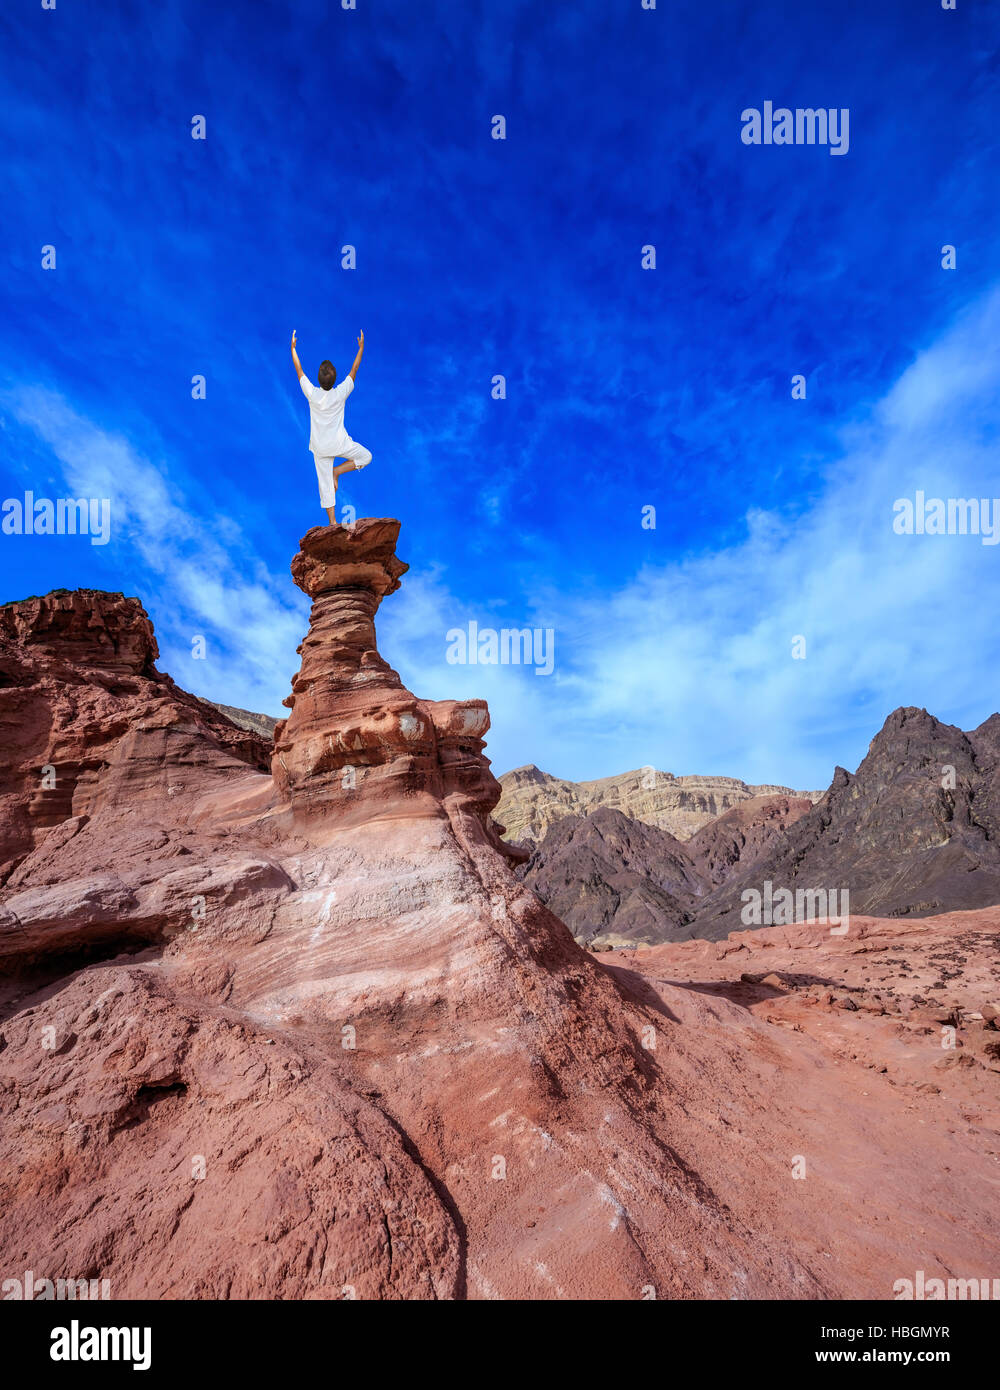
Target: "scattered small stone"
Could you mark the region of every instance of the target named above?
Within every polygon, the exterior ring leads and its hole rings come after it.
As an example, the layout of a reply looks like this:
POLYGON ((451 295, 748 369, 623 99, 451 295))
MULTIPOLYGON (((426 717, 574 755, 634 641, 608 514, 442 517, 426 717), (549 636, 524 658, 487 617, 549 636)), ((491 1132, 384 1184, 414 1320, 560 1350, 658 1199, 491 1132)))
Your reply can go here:
POLYGON ((975 1059, 967 1053, 952 1051, 934 1064, 936 1069, 949 1069, 957 1067, 969 1068, 977 1065, 975 1059))

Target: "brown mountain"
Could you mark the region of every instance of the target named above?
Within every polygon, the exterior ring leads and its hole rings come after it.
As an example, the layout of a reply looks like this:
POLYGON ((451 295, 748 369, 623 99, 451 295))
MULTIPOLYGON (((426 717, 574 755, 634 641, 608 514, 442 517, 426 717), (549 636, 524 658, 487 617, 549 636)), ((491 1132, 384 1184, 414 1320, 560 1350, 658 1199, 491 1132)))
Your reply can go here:
POLYGON ((784 832, 812 809, 813 801, 804 797, 775 795, 754 797, 740 803, 707 824, 688 841, 687 848, 703 877, 713 887, 730 880, 738 868, 744 868, 782 837, 784 832))
POLYGON ((770 881, 775 888, 849 890, 850 911, 886 917, 920 916, 1000 904, 1000 716, 995 714, 970 734, 940 722, 921 708, 900 708, 889 716, 854 775, 838 767, 831 786, 820 802, 790 826, 748 867, 739 867, 699 906, 693 923, 696 934, 715 940, 740 927, 741 893, 770 881))
POLYGON ((641 836, 617 822, 613 836, 590 816, 554 823, 522 871, 526 880, 586 943, 619 945, 629 941, 659 942, 694 937, 719 939, 743 927, 744 892, 786 889, 848 892, 849 911, 885 917, 922 916, 1000 904, 1000 714, 967 734, 920 709, 901 708, 889 716, 855 775, 838 767, 831 786, 818 803, 785 795, 742 799, 683 843, 641 836))
POLYGON ((554 822, 521 871, 524 880, 583 944, 610 945, 679 939, 682 927, 691 917, 690 905, 707 891, 702 874, 684 845, 667 832, 635 820, 606 805, 584 816, 570 815, 554 822))
POLYGON ((708 824, 684 844, 668 833, 604 805, 588 814, 566 816, 553 823, 520 872, 525 881, 569 927, 580 942, 599 947, 686 939, 694 934, 690 925, 702 901, 721 883, 755 859, 778 839, 785 829, 811 809, 811 800, 780 795, 747 798, 708 824))
POLYGON ((572 782, 555 778, 531 764, 505 773, 499 780, 503 792, 496 816, 506 828, 506 838, 515 841, 542 840, 551 825, 567 815, 585 815, 603 805, 614 808, 630 818, 669 832, 675 839, 686 841, 706 824, 738 804, 764 796, 776 795, 816 802, 822 795, 821 791, 798 792, 778 785, 751 785, 734 778, 693 775, 680 777, 649 767, 590 781, 572 782))

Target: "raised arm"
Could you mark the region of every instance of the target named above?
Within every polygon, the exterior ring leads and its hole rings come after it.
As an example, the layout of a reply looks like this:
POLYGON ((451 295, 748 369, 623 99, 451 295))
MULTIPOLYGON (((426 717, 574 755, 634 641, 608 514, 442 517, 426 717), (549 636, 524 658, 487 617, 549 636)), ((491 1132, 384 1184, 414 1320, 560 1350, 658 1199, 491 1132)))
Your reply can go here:
POLYGON ((356 375, 361 362, 364 349, 364 336, 363 331, 359 335, 358 340, 359 348, 355 359, 349 374, 352 380, 356 380, 356 375))
POLYGON ((300 381, 304 374, 298 356, 296 348, 296 330, 293 330, 291 342, 291 353, 298 377, 300 381))

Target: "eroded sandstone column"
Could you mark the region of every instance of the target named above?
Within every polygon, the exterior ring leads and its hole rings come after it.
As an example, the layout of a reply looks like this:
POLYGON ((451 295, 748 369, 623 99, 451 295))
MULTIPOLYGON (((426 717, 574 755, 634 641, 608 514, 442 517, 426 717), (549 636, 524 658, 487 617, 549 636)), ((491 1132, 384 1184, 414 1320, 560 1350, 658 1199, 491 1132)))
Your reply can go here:
POLYGON ((377 651, 374 618, 382 598, 395 591, 408 567, 394 554, 400 523, 391 519, 363 519, 348 527, 315 527, 304 536, 291 566, 294 582, 313 599, 309 631, 299 650, 303 662, 285 702, 292 714, 276 726, 272 771, 277 784, 299 818, 330 818, 405 809, 459 795, 465 806, 487 819, 501 792, 482 750, 490 718, 485 701, 424 701, 412 695, 377 651))

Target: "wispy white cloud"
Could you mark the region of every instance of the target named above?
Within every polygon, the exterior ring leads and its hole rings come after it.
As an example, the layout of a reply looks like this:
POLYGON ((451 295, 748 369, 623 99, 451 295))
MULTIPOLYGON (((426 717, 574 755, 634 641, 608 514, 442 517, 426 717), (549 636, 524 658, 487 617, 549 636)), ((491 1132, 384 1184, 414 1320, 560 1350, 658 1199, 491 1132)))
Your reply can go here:
POLYGON ((298 661, 294 652, 307 622, 307 603, 284 577, 273 576, 231 517, 216 517, 189 478, 171 473, 141 454, 125 437, 102 428, 75 411, 63 396, 46 388, 28 387, 6 391, 3 405, 47 446, 62 473, 65 496, 111 499, 113 562, 119 574, 136 575, 133 585, 153 618, 161 651, 160 666, 193 692, 233 705, 278 714, 298 661), (193 657, 193 640, 205 638, 205 658, 193 657))
POLYGON ((928 496, 1000 496, 992 442, 1000 425, 1000 363, 988 347, 1000 338, 1000 291, 966 314, 906 370, 881 402, 843 430, 843 451, 811 506, 783 513, 747 508, 745 538, 724 549, 643 566, 629 581, 597 597, 575 594, 572 578, 500 608, 472 612, 437 582, 402 603, 391 630, 407 676, 430 693, 489 694, 493 719, 491 749, 500 769, 531 760, 562 776, 597 776, 648 762, 678 773, 704 771, 804 786, 825 786, 837 761, 854 767, 891 708, 913 703, 965 728, 992 713, 1000 650, 995 618, 1000 596, 1000 547, 985 546, 974 536, 900 536, 893 531, 893 502, 922 488, 928 496), (446 628, 471 619, 485 626, 526 622, 557 630, 557 669, 549 680, 515 668, 449 667, 444 662, 446 628), (793 638, 804 637, 806 659, 793 659, 793 638))
MULTIPOLYGON (((648 763, 677 772, 713 772, 802 786, 826 786, 836 761, 854 767, 887 713, 898 704, 922 704, 940 717, 967 727, 993 711, 992 681, 1000 665, 995 616, 1000 598, 1000 546, 983 546, 975 536, 899 536, 893 530, 893 502, 918 490, 944 497, 1000 495, 993 446, 1000 424, 1000 364, 986 347, 1000 337, 1000 290, 968 312, 912 363, 881 401, 843 426, 843 451, 809 505, 790 497, 787 511, 747 507, 743 538, 725 547, 650 563, 649 534, 636 535, 636 551, 648 557, 617 587, 581 593, 570 571, 471 603, 443 560, 407 576, 380 612, 380 649, 420 697, 488 699, 493 721, 488 750, 498 771, 530 760, 562 776, 597 776, 648 763), (482 627, 542 627, 555 631, 555 671, 539 677, 531 667, 449 664, 447 632, 472 620, 482 627), (793 659, 792 642, 805 638, 805 660, 793 659)), ((54 392, 24 388, 8 394, 6 405, 51 450, 71 495, 111 496, 120 562, 156 576, 147 597, 161 643, 162 665, 183 685, 222 701, 277 713, 297 663, 295 651, 307 621, 306 605, 285 576, 271 573, 230 517, 207 525, 194 481, 175 477, 136 450, 127 439, 92 424, 54 392), (208 637, 208 661, 192 661, 189 644, 195 634, 208 637)))

